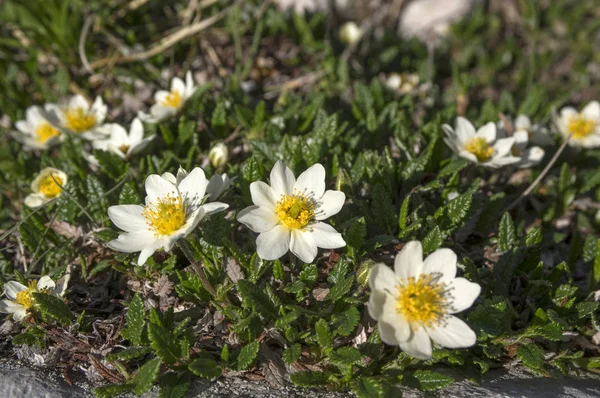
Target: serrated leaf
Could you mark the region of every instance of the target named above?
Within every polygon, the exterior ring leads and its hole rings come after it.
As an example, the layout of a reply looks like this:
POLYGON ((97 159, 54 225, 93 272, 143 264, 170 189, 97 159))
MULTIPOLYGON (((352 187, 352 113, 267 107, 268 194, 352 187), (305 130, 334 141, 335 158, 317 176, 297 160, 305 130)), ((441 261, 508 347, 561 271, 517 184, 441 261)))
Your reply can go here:
POLYGON ((296 343, 287 348, 283 351, 283 358, 285 363, 289 365, 296 361, 300 358, 302 350, 301 345, 296 343))
POLYGON ((596 255, 594 261, 592 273, 592 288, 595 288, 600 282, 600 240, 597 241, 596 250, 596 255))
POLYGON ((598 308, 600 304, 600 303, 596 302, 579 302, 575 307, 577 313, 577 317, 580 319, 585 317, 595 312, 598 308))
POLYGON ((256 359, 260 348, 259 342, 255 341, 244 346, 241 350, 238 356, 237 361, 237 366, 238 370, 244 370, 249 368, 256 359))
POLYGON ((131 347, 119 352, 107 355, 106 358, 109 361, 120 360, 124 361, 128 361, 142 356, 152 351, 149 347, 131 347))
POLYGON ((45 315, 49 316, 64 325, 69 325, 72 321, 73 315, 66 304, 59 298, 45 293, 32 293, 34 301, 38 309, 45 315))
POLYGON ((352 390, 358 398, 385 398, 385 391, 382 384, 377 380, 373 378, 367 377, 360 377, 360 378, 352 382, 351 385, 352 390))
POLYGON ((154 323, 149 323, 147 327, 148 331, 148 336, 152 348, 158 357, 160 357, 166 364, 173 364, 179 360, 180 354, 180 348, 174 335, 164 327, 154 323))
POLYGON ((465 218, 468 214, 470 210, 472 201, 472 194, 463 194, 453 199, 448 203, 447 208, 448 216, 453 223, 457 224, 465 218))
POLYGON ((413 373, 412 377, 416 379, 417 383, 416 387, 424 391, 431 391, 440 389, 445 387, 453 383, 454 379, 451 377, 440 373, 427 370, 418 370, 413 373))
POLYGON ((410 195, 407 195, 403 201, 400 209, 399 220, 399 226, 400 230, 404 230, 407 227, 408 223, 408 215, 410 204, 410 195))
POLYGON ((97 159, 100 166, 109 177, 113 179, 118 179, 127 170, 128 166, 123 160, 116 155, 110 152, 106 151, 99 150, 95 150, 93 154, 96 159, 97 159))
POLYGON ((500 222, 498 234, 498 244, 500 251, 504 252, 509 250, 513 245, 515 241, 516 237, 515 229, 512 218, 509 213, 505 213, 502 217, 500 222))
POLYGON ((290 375, 290 379, 295 385, 299 386, 308 387, 312 387, 321 386, 327 384, 327 376, 324 372, 310 371, 300 371, 302 372, 297 372, 290 375))
POLYGON ((160 368, 161 362, 159 358, 155 358, 146 362, 138 371, 132 381, 135 384, 134 391, 138 396, 143 394, 151 389, 155 382, 158 376, 160 368))
POLYGON ((353 284, 354 278, 353 276, 348 276, 339 281, 330 288, 330 290, 325 299, 329 300, 334 302, 346 296, 350 290, 353 284))
POLYGON ((168 373, 160 378, 160 385, 159 398, 185 398, 189 389, 191 375, 188 373, 179 374, 173 373, 168 373))
POLYGON ((315 328, 317 341, 319 345, 322 349, 326 351, 331 350, 333 342, 333 337, 329 329, 327 321, 323 319, 319 319, 315 324, 315 328))
POLYGON ((99 398, 113 398, 125 393, 132 391, 135 385, 131 383, 125 384, 117 384, 99 387, 93 389, 93 393, 99 398))
POLYGON ((359 350, 353 347, 342 347, 335 350, 332 355, 331 359, 333 362, 345 365, 352 365, 357 363, 361 361, 362 356, 359 350))
POLYGON ((254 308, 261 316, 269 318, 276 318, 277 313, 272 303, 267 295, 254 284, 246 280, 238 280, 238 290, 242 298, 243 305, 247 308, 254 308))
POLYGON ((130 302, 126 318, 126 328, 121 331, 122 336, 134 345, 141 345, 142 341, 141 337, 144 329, 145 321, 145 314, 144 305, 140 295, 136 293, 130 302))
POLYGON ((540 369, 544 364, 544 352, 538 345, 531 343, 530 344, 520 345, 517 351, 517 357, 521 360, 523 364, 529 368, 534 369, 540 369))
POLYGON ((355 249, 356 250, 360 250, 364 244, 365 238, 367 234, 366 222, 364 217, 356 219, 346 233, 346 239, 347 245, 355 249))
POLYGON ((542 242, 542 232, 540 228, 536 227, 534 227, 527 233, 525 243, 528 246, 532 246, 538 244, 542 242))
POLYGON ((214 379, 220 377, 222 373, 221 369, 213 359, 205 358, 196 359, 188 365, 188 369, 197 376, 209 379, 214 379))
POLYGON ((108 207, 107 198, 106 200, 104 189, 99 179, 92 174, 87 176, 86 183, 86 190, 88 205, 90 212, 96 215, 105 215, 108 207))
POLYGON ((438 249, 442 245, 443 241, 443 236, 439 227, 440 226, 435 226, 425 237, 422 242, 423 252, 426 253, 432 252, 438 249))
POLYGON ((138 193, 131 184, 127 183, 123 187, 120 193, 119 198, 119 205, 130 204, 141 204, 141 199, 138 193))
POLYGON ((333 315, 333 319, 338 327, 334 330, 337 335, 343 336, 347 336, 351 334, 356 328, 360 320, 360 311, 355 307, 350 307, 342 313, 333 315))

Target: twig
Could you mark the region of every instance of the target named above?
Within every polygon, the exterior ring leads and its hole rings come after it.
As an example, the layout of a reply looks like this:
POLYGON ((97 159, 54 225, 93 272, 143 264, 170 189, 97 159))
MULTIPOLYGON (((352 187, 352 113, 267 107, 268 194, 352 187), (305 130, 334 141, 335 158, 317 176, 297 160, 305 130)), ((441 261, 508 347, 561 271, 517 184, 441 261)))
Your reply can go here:
POLYGON ((512 210, 521 200, 530 194, 533 190, 541 181, 549 171, 550 169, 558 159, 560 155, 566 147, 572 135, 572 132, 564 141, 552 158, 540 174, 522 194, 506 208, 505 212, 512 210))
POLYGON ((85 49, 85 43, 90 29, 94 20, 94 17, 90 15, 86 19, 80 35, 79 41, 78 48, 80 59, 84 67, 89 74, 93 74, 95 72, 91 66, 88 61, 85 49))
POLYGON ((182 251, 190 263, 190 264, 196 273, 199 277, 203 286, 213 298, 217 299, 217 295, 216 291, 208 279, 206 274, 203 269, 201 265, 196 261, 189 245, 185 239, 180 239, 179 246, 182 251))
MULTIPOLYGON (((242 0, 239 0, 227 8, 208 18, 195 24, 185 27, 162 39, 160 43, 153 46, 148 50, 134 53, 117 58, 114 62, 116 64, 120 64, 145 60, 159 54, 164 51, 172 47, 179 42, 202 31, 203 30, 213 25, 222 19, 242 0)), ((102 67, 106 65, 110 62, 110 58, 103 58, 92 63, 91 66, 93 69, 102 67)))

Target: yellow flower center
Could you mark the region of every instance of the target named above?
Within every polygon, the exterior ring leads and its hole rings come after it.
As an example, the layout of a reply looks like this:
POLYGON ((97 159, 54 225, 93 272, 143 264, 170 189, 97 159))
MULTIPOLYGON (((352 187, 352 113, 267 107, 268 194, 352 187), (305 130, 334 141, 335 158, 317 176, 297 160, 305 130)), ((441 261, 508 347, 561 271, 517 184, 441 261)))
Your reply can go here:
POLYGON ((47 122, 45 122, 41 124, 36 128, 35 133, 38 137, 38 141, 43 144, 44 143, 50 139, 54 137, 59 135, 59 131, 53 127, 47 122))
POLYGON ((119 149, 123 154, 127 154, 128 149, 129 151, 130 146, 124 144, 119 147, 119 149))
POLYGON ((178 108, 181 104, 182 100, 181 96, 178 90, 172 90, 171 93, 166 96, 165 99, 160 102, 160 104, 166 107, 178 108))
POLYGON ((411 324, 416 323, 429 327, 435 325, 439 325, 444 316, 447 312, 447 297, 444 283, 435 282, 431 274, 421 275, 417 279, 413 277, 408 278, 405 282, 399 289, 399 293, 397 299, 397 310, 411 324))
POLYGON ((275 211, 282 223, 289 228, 294 229, 304 229, 314 217, 314 204, 308 197, 298 193, 293 195, 282 195, 282 197, 276 205, 275 211))
POLYGON ((596 122, 592 120, 586 119, 580 115, 575 116, 571 117, 568 123, 568 129, 571 134, 572 132, 572 138, 578 140, 583 139, 592 133, 596 128, 596 122))
POLYGON ((39 192, 48 198, 55 198, 60 194, 62 190, 61 186, 63 185, 63 181, 58 175, 50 173, 43 179, 39 185, 39 192))
POLYGON ((468 142, 465 147, 466 150, 476 156, 479 162, 484 162, 490 159, 494 154, 494 149, 487 141, 484 137, 475 137, 468 142))
POLYGON ((72 131, 76 133, 82 133, 94 127, 96 123, 96 119, 95 115, 86 112, 83 108, 80 107, 76 108, 67 110, 65 115, 66 121, 66 127, 72 131))
POLYGON ((170 194, 165 197, 158 200, 158 203, 149 205, 145 207, 143 214, 146 219, 150 230, 154 230, 156 235, 169 235, 178 230, 185 224, 187 217, 187 206, 184 202, 182 197, 180 196, 175 197, 170 194))
POLYGON ((28 282, 28 287, 24 290, 17 292, 15 302, 21 305, 26 309, 32 308, 33 304, 33 300, 32 293, 37 291, 37 281, 33 280, 28 282))

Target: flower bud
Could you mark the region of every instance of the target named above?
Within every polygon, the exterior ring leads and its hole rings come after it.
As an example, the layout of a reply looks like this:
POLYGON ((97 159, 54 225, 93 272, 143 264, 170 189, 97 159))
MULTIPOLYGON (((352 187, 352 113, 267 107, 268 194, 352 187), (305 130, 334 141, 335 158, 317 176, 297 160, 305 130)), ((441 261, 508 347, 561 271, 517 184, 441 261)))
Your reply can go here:
POLYGON ((351 21, 346 23, 340 28, 339 35, 341 41, 346 44, 349 45, 356 43, 362 35, 362 31, 360 27, 356 23, 351 21))
POLYGON ((220 168, 227 164, 229 157, 229 153, 228 149, 226 145, 222 143, 217 143, 210 151, 208 156, 211 164, 214 168, 220 168))

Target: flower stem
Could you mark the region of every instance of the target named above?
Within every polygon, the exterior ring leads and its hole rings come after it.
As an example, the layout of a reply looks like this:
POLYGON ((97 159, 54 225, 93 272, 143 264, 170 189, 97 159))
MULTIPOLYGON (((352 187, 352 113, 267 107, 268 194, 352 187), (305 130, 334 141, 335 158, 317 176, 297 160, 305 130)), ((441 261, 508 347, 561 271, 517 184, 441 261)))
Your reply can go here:
POLYGON ((511 210, 524 198, 530 194, 533 190, 541 181, 549 171, 566 147, 572 135, 570 134, 556 152, 552 158, 540 174, 531 184, 516 200, 512 202, 510 206, 505 210, 506 212, 511 210))
POLYGON ((216 291, 210 282, 200 263, 198 263, 195 259, 191 249, 188 243, 184 238, 179 241, 179 246, 182 251, 190 263, 191 266, 196 273, 199 277, 203 286, 212 297, 216 299, 217 295, 216 291))

